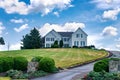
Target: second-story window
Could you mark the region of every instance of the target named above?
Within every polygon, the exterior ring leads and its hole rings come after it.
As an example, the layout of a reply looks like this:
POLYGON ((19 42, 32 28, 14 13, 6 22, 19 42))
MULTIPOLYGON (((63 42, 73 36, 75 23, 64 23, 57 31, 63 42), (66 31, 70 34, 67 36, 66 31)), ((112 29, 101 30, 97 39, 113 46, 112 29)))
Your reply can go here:
POLYGON ((69 38, 65 37, 61 39, 65 42, 69 41, 69 38))
POLYGON ((51 38, 51 41, 54 41, 54 38, 51 38))
POLYGON ((81 34, 81 38, 83 38, 83 34, 81 34))
POLYGON ((78 34, 76 34, 76 38, 79 38, 80 35, 78 34))
POLYGON ((46 41, 50 41, 50 38, 46 38, 46 41))

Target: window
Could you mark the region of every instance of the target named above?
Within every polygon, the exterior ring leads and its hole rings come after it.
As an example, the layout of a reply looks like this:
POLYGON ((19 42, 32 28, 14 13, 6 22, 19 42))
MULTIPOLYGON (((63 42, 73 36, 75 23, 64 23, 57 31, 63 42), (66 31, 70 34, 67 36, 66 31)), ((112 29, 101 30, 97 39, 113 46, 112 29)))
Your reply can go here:
POLYGON ((69 41, 69 38, 65 37, 67 38, 62 38, 62 39, 64 42, 69 41))
POLYGON ((81 41, 81 46, 85 46, 85 41, 81 41))
POLYGON ((77 46, 79 46, 79 41, 77 41, 77 46))
POLYGON ((69 47, 69 44, 64 44, 64 47, 67 48, 69 47))
POLYGON ((46 47, 50 47, 50 44, 46 44, 46 47))
POLYGON ((51 38, 51 41, 54 41, 54 38, 51 38))
POLYGON ((76 38, 79 38, 79 34, 76 34, 76 38))
POLYGON ((81 42, 81 47, 82 45, 82 40, 81 42))
POLYGON ((83 38, 83 34, 81 34, 81 38, 83 38))
POLYGON ((50 41, 50 38, 46 38, 46 41, 50 41))
POLYGON ((76 41, 74 41, 74 46, 78 46, 76 44, 76 41))
POLYGON ((85 46, 85 41, 83 41, 83 46, 85 46))

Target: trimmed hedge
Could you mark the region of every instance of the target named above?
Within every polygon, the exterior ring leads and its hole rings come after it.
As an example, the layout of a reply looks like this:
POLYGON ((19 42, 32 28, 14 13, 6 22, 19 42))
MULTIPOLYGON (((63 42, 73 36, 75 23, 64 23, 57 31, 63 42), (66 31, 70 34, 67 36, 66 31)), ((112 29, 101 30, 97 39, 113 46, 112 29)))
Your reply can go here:
POLYGON ((45 57, 41 59, 39 63, 39 69, 44 71, 47 72, 54 72, 55 70, 55 63, 53 59, 46 57, 45 57))
POLYGON ((25 57, 15 57, 14 60, 14 69, 17 70, 23 70, 21 71, 27 70, 28 61, 27 60, 25 57))
POLYGON ((11 57, 0 57, 0 72, 4 72, 8 70, 13 69, 14 65, 14 59, 11 57))
POLYGON ((99 72, 104 71, 109 72, 109 59, 105 59, 101 60, 95 63, 94 66, 94 70, 95 72, 99 72))
POLYGON ((31 61, 34 62, 38 62, 44 57, 38 56, 34 57, 33 57, 31 61))

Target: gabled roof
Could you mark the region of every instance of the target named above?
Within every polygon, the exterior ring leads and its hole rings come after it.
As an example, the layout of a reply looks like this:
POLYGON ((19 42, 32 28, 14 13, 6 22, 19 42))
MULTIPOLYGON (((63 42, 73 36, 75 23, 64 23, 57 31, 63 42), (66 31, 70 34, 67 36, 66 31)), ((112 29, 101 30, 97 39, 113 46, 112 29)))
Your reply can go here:
POLYGON ((87 33, 86 33, 79 27, 75 32, 80 29, 86 36, 88 36, 87 33))
POLYGON ((59 34, 63 37, 71 37, 73 33, 74 32, 56 32, 59 34))

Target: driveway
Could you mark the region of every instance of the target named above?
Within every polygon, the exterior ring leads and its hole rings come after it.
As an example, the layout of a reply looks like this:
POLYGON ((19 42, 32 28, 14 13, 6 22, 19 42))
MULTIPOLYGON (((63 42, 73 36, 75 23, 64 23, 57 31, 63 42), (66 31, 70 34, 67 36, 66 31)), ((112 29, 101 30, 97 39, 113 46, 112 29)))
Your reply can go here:
MULTIPOLYGON (((55 74, 53 74, 43 77, 32 79, 30 80, 71 80, 74 76, 79 75, 81 76, 79 77, 83 77, 84 75, 85 74, 93 70, 93 67, 94 63, 89 63, 91 64, 88 64, 78 67, 70 69, 65 70, 55 74)), ((111 51, 112 54, 113 52, 113 56, 111 57, 120 57, 120 52, 116 51, 111 51)))
POLYGON ((33 80, 71 80, 72 78, 73 77, 79 74, 81 74, 82 77, 86 72, 92 71, 93 67, 93 64, 95 63, 91 63, 80 67, 78 67, 71 69, 65 70, 61 72, 54 74, 53 74, 43 77, 32 79, 33 80))

